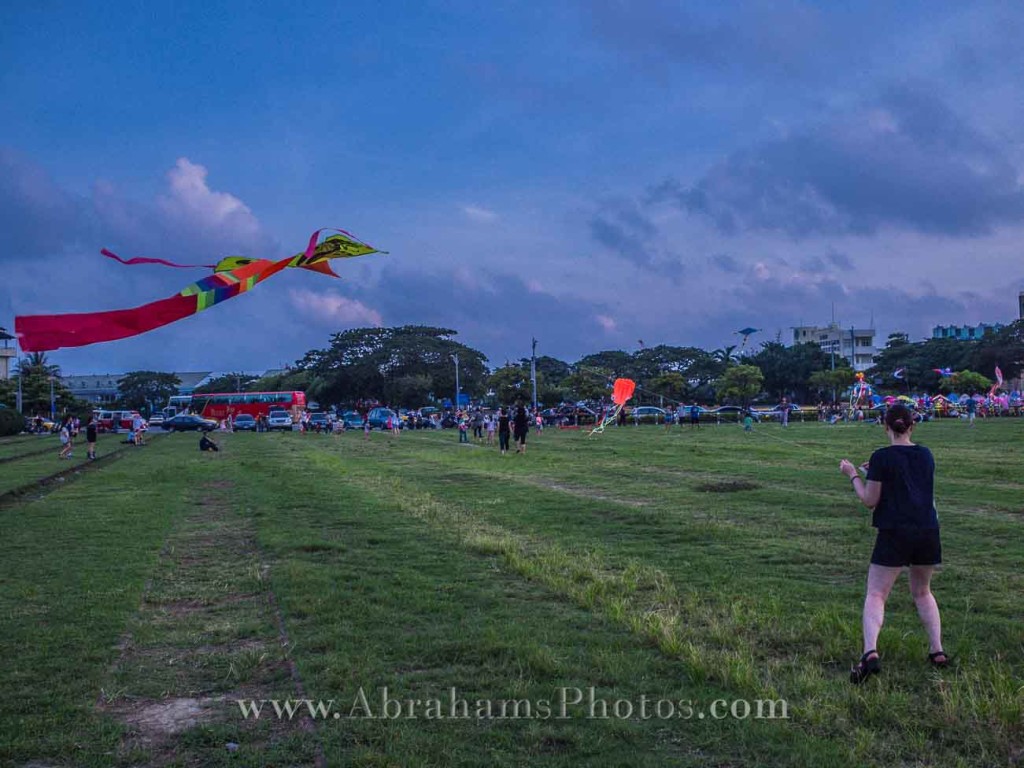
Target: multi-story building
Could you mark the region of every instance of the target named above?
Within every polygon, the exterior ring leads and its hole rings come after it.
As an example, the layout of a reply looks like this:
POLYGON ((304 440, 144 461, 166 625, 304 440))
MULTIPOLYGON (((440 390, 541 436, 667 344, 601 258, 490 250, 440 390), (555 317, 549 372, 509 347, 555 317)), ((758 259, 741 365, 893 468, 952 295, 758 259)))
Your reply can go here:
POLYGON ((855 371, 865 371, 873 366, 876 349, 874 343, 875 329, 841 328, 837 323, 832 323, 827 326, 799 326, 793 328, 793 343, 816 343, 827 353, 846 359, 855 371))
POLYGON ((932 335, 932 339, 954 339, 960 341, 976 340, 981 339, 988 333, 995 333, 1002 329, 1004 325, 1000 323, 990 324, 984 323, 980 323, 976 326, 965 325, 961 326, 942 326, 938 325, 933 328, 932 335))
MULTIPOLYGON (((99 404, 115 402, 119 396, 117 382, 124 374, 84 374, 80 375, 61 375, 61 381, 70 391, 74 397, 99 404)), ((175 373, 181 382, 179 386, 179 394, 185 395, 192 394, 193 390, 210 376, 210 372, 185 372, 175 373)))
POLYGON ((0 328, 0 341, 2 341, 2 346, 0 346, 0 380, 5 380, 11 378, 11 360, 16 358, 17 352, 16 347, 10 346, 10 342, 15 338, 3 328, 0 328))

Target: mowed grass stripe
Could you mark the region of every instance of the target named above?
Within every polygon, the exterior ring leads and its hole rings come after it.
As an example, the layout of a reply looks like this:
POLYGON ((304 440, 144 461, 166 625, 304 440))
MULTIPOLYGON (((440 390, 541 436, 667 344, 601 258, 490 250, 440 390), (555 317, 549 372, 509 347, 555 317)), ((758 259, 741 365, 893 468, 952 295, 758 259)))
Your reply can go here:
POLYGON ((155 565, 169 529, 188 506, 180 494, 181 472, 170 459, 173 446, 161 442, 82 476, 80 480, 36 501, 28 500, 0 511, 4 534, 0 539, 0 654, 4 660, 0 674, 0 764, 22 764, 34 761, 90 766, 109 766, 120 737, 120 725, 96 711, 95 704, 127 622, 138 608, 146 578, 155 565))
MULTIPOLYGON (((790 564, 784 550, 778 564, 785 569, 771 578, 762 578, 764 549, 785 549, 787 536, 781 536, 778 521, 763 534, 767 546, 733 553, 727 542, 702 552, 690 570, 720 572, 719 584, 731 585, 740 598, 740 617, 764 615, 761 624, 797 628, 804 641, 796 643, 782 631, 763 633, 763 627, 727 626, 720 633, 723 641, 731 637, 745 638, 748 648, 760 643, 791 655, 805 644, 825 650, 825 657, 815 653, 810 660, 814 665, 827 664, 835 654, 848 655, 857 644, 862 575, 870 540, 865 541, 859 556, 849 558, 857 576, 838 601, 812 582, 819 574, 798 561, 790 564), (819 607, 809 618, 804 603, 819 607), (756 610, 768 598, 769 611, 756 610), (720 561, 724 561, 726 571, 722 574, 720 561)), ((909 707, 905 713, 918 735, 935 733, 935 724, 958 696, 965 693, 975 702, 967 711, 959 713, 954 720, 989 728, 994 717, 996 730, 1002 733, 994 740, 980 739, 973 749, 985 754, 1006 749, 1012 734, 1019 731, 1021 701, 1013 681, 1020 666, 1021 650, 1015 621, 1004 611, 988 611, 971 604, 971 595, 951 602, 947 591, 946 616, 948 626, 957 602, 981 618, 966 615, 958 641, 972 662, 964 669, 958 686, 935 685, 920 664, 922 638, 912 612, 892 610, 887 635, 887 658, 905 661, 907 669, 887 676, 899 678, 899 684, 915 687, 923 708, 909 707)), ((407 495, 409 485, 435 487, 446 497, 457 494, 460 506, 469 506, 476 517, 491 518, 503 507, 506 513, 500 520, 508 525, 510 515, 520 521, 520 527, 549 523, 547 516, 529 514, 534 505, 476 504, 465 499, 481 498, 480 488, 470 488, 460 495, 455 490, 464 480, 448 477, 434 465, 422 474, 401 455, 406 451, 428 450, 426 463, 442 455, 447 462, 451 454, 430 444, 437 436, 421 440, 412 434, 389 444, 352 444, 353 462, 363 462, 362 454, 380 453, 394 476, 404 480, 396 495, 407 495)), ((982 596, 981 603, 990 595, 1007 609, 1014 593, 995 590, 982 596)), ((656 541, 651 547, 649 562, 660 563, 665 559, 656 541)), ((857 707, 849 702, 831 715, 846 718, 857 707)), ((478 453, 463 452, 461 460, 473 463, 481 461, 478 453)), ((584 526, 568 536, 574 543, 586 538, 584 526)), ((564 527, 561 533, 545 527, 544 537, 567 535, 564 527)), ((551 463, 552 456, 537 457, 542 468, 551 463)), ((898 730, 890 734, 893 748, 901 735, 898 730)), ((508 478, 500 477, 492 484, 508 483, 508 478)), ((580 508, 600 506, 579 501, 580 508)), ((597 521, 590 519, 588 528, 598 528, 597 521)), ((719 588, 726 600, 731 590, 719 588)), ((511 461, 524 461, 524 457, 511 457, 511 461)), ((793 535, 800 537, 798 526, 793 535)))
MULTIPOLYGON (((262 544, 274 558, 273 585, 296 643, 296 658, 313 696, 342 696, 346 709, 356 688, 384 686, 413 697, 442 694, 454 685, 466 699, 552 699, 556 688, 593 685, 620 698, 646 694, 705 701, 726 695, 722 688, 689 680, 678 660, 648 650, 624 621, 610 621, 590 603, 623 576, 610 571, 597 575, 590 563, 554 576, 555 550, 540 553, 501 529, 452 516, 446 507, 428 504, 400 484, 351 473, 351 466, 333 454, 350 443, 290 436, 279 441, 256 438, 245 445, 235 442, 247 462, 264 466, 277 495, 269 498, 249 486, 243 489, 247 502, 255 505, 262 544), (275 499, 292 499, 284 515, 275 499), (595 590, 597 576, 606 586, 595 590)), ((708 759, 737 765, 808 765, 837 764, 847 752, 841 745, 809 736, 783 723, 581 720, 448 722, 356 720, 323 729, 326 756, 338 765, 419 764, 472 765, 707 765, 708 759)))

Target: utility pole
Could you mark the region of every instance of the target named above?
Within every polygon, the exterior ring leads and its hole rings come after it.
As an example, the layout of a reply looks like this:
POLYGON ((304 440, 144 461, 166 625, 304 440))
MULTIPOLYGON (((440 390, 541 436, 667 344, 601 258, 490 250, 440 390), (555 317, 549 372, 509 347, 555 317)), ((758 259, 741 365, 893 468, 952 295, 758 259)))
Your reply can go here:
POLYGON ((456 384, 455 391, 455 399, 453 412, 458 410, 459 406, 459 395, 460 391, 459 376, 459 355, 457 353, 450 355, 455 364, 455 380, 456 384))
POLYGON ((54 385, 54 378, 52 375, 49 377, 50 391, 50 409, 51 420, 54 420, 56 415, 55 412, 54 385))
POLYGON ((536 350, 537 342, 536 338, 532 338, 531 371, 532 394, 533 410, 536 411, 538 407, 537 392, 536 363, 536 350))

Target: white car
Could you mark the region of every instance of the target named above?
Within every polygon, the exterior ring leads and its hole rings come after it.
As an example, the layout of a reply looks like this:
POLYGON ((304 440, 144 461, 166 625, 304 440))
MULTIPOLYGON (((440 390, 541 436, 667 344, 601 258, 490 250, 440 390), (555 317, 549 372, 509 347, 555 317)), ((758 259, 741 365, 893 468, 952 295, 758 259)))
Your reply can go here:
POLYGON ((164 415, 160 413, 155 413, 150 417, 148 421, 148 425, 154 427, 162 425, 165 419, 164 415))
POLYGON ((281 430, 291 431, 293 426, 293 421, 290 413, 285 410, 270 410, 267 424, 268 430, 272 431, 276 429, 281 430))

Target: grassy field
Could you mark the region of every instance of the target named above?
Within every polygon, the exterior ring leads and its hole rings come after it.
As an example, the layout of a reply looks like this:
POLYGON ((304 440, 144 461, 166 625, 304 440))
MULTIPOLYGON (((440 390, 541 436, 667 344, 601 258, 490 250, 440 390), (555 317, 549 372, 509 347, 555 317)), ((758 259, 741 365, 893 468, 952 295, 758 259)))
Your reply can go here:
MULTIPOLYGON (((837 466, 843 456, 862 462, 884 436, 873 426, 765 425, 748 434, 734 426, 690 428, 629 427, 590 438, 578 431, 531 434, 528 454, 501 457, 494 447, 458 444, 454 433, 222 436, 219 454, 199 454, 194 436, 168 435, 0 507, 0 691, 0 765, 361 765, 1003 766, 1024 761, 1024 480, 1021 476, 1024 421, 1000 419, 970 429, 955 421, 922 425, 916 437, 936 454, 945 564, 934 585, 954 666, 939 674, 925 663, 927 645, 904 580, 894 590, 880 642, 884 674, 856 688, 846 678, 860 647, 860 604, 874 532, 837 466), (238 702, 320 700, 327 715, 243 716, 238 702)), ((18 487, 68 466, 46 452, 0 463, 0 489, 18 487)), ((39 450, 39 441, 12 441, 1 445, 5 459, 39 450)), ((109 436, 100 454, 117 447, 109 436)))

